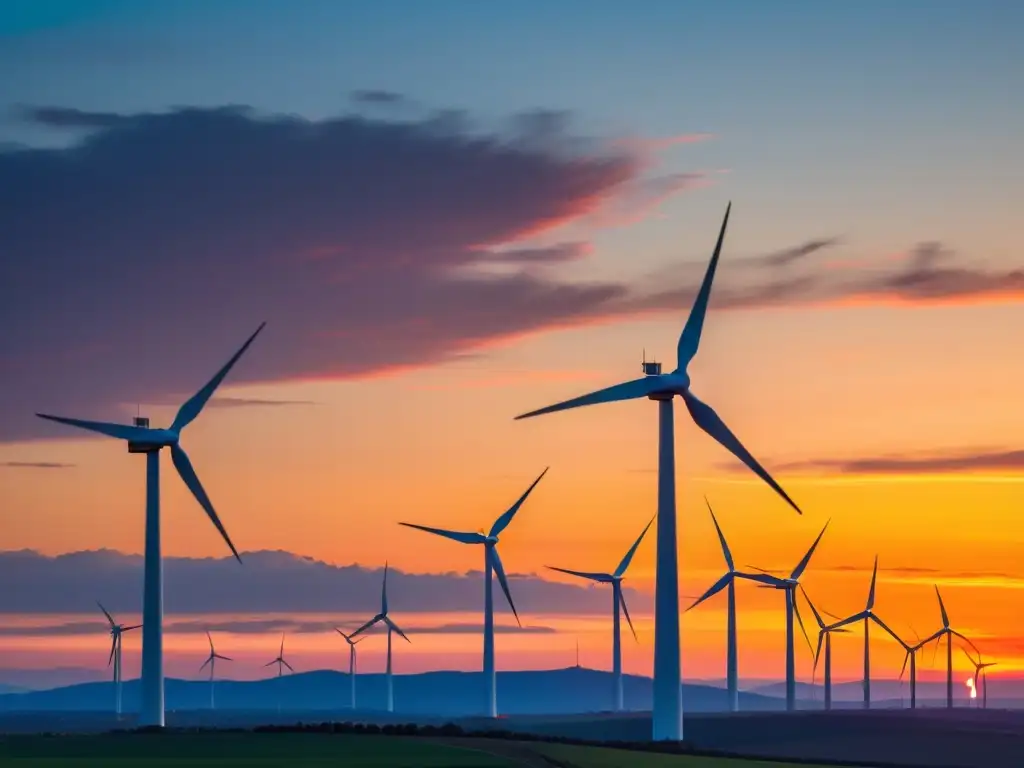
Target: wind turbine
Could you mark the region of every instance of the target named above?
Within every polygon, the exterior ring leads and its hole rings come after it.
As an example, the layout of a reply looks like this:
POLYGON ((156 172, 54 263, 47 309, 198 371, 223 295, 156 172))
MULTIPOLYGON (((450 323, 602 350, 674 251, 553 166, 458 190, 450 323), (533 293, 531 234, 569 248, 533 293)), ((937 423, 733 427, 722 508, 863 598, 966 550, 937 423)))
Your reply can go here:
MULTIPOLYGON (((210 654, 198 670, 202 671, 208 664, 210 669, 209 679, 210 685, 210 710, 215 709, 214 687, 215 679, 215 661, 218 659, 227 661, 231 661, 232 659, 223 655, 216 653, 210 632, 206 632, 210 648, 210 654)), ((283 637, 282 639, 282 656, 283 654, 283 637)))
POLYGON ((521 419, 573 408, 625 400, 647 398, 659 402, 659 449, 653 705, 653 740, 681 741, 683 737, 679 617, 678 566, 676 513, 673 399, 680 395, 694 423, 734 455, 770 486, 799 513, 799 508, 724 423, 715 411, 692 393, 687 369, 698 350, 714 277, 723 243, 731 208, 730 202, 724 217, 714 252, 677 345, 677 368, 669 374, 662 374, 660 362, 643 363, 644 377, 619 384, 515 417, 521 419))
POLYGON ((510 592, 505 572, 497 548, 500 534, 505 530, 521 507, 548 470, 547 467, 512 506, 496 519, 487 535, 480 532, 461 532, 435 528, 404 522, 399 524, 450 539, 464 544, 483 545, 484 549, 485 598, 484 611, 483 666, 486 690, 485 712, 488 717, 497 718, 497 713, 494 623, 492 585, 492 572, 496 574, 501 587, 518 624, 519 620, 510 592))
POLYGON ((860 621, 864 622, 864 654, 863 705, 865 709, 870 709, 870 661, 869 628, 871 621, 877 623, 906 648, 906 644, 874 614, 873 609, 875 599, 878 559, 876 555, 865 609, 851 616, 841 620, 833 626, 838 628, 860 621))
POLYGON ((727 639, 727 683, 730 711, 738 711, 738 655, 735 584, 737 578, 750 580, 772 585, 771 579, 760 574, 748 574, 736 571, 731 552, 709 502, 704 498, 710 513, 721 545, 728 572, 686 609, 686 613, 727 587, 728 588, 727 639))
MULTIPOLYGON (((550 566, 545 566, 552 570, 600 583, 612 584, 613 610, 613 670, 615 711, 623 711, 623 685, 620 628, 620 605, 635 640, 637 639, 636 633, 631 621, 622 590, 621 583, 634 555, 653 521, 653 517, 624 556, 613 573, 582 572, 550 566)), ((577 641, 577 668, 578 664, 578 639, 577 641)))
POLYGON ((982 708, 987 709, 987 668, 996 665, 996 662, 983 662, 979 651, 977 662, 964 647, 962 650, 969 660, 975 669, 974 679, 977 687, 977 684, 980 679, 982 690, 982 708))
POLYGON ((140 628, 142 625, 125 626, 116 622, 108 611, 97 600, 97 604, 109 622, 109 630, 112 640, 110 655, 108 659, 108 667, 113 661, 113 680, 115 691, 115 712, 119 717, 122 712, 122 636, 124 632, 140 628))
POLYGON ((824 710, 831 710, 832 700, 831 653, 831 633, 848 633, 846 629, 831 625, 826 625, 818 611, 810 599, 802 585, 799 586, 808 605, 811 609, 819 629, 817 647, 814 654, 814 665, 812 673, 812 685, 824 641, 825 654, 824 663, 824 710))
POLYGON ((164 727, 164 687, 162 633, 163 599, 163 577, 161 557, 159 487, 159 453, 162 448, 169 446, 173 463, 179 475, 219 532, 237 559, 241 559, 199 479, 188 456, 180 444, 180 432, 196 418, 225 377, 264 327, 263 322, 230 360, 220 369, 206 385, 181 406, 169 428, 150 430, 148 418, 137 417, 133 426, 112 423, 82 420, 37 413, 38 417, 127 441, 128 453, 145 453, 147 458, 142 655, 142 702, 139 725, 164 727))
POLYGON ((944 634, 947 640, 947 708, 953 708, 953 684, 952 641, 954 635, 969 644, 975 651, 980 653, 972 641, 959 632, 951 628, 948 616, 937 585, 935 589, 939 604, 942 619, 943 627, 920 643, 921 647, 933 641, 937 643, 936 650, 944 634))
POLYGON ((766 587, 784 590, 786 597, 786 711, 793 711, 796 707, 795 646, 794 639, 794 615, 809 646, 813 651, 798 609, 796 590, 799 585, 799 580, 808 565, 813 554, 828 526, 830 521, 828 521, 804 556, 793 570, 788 578, 776 577, 763 569, 753 568, 763 573, 768 579, 761 579, 766 587))
MULTIPOLYGON (((387 700, 387 712, 394 712, 392 660, 392 631, 397 632, 402 638, 411 643, 409 639, 405 634, 388 616, 387 583, 388 566, 386 562, 384 573, 381 602, 381 612, 350 635, 353 640, 363 632, 378 623, 384 623, 387 628, 387 649, 386 672, 387 700)), ((354 661, 354 647, 352 651, 354 661)))
POLYGON ((353 639, 353 635, 349 635, 336 628, 334 629, 343 637, 350 647, 349 660, 350 694, 351 699, 350 706, 354 711, 356 707, 356 645, 364 638, 353 639))
MULTIPOLYGON (((283 668, 287 667, 291 673, 294 673, 294 669, 285 659, 283 655, 285 638, 285 634, 282 634, 281 644, 278 656, 276 658, 264 665, 264 667, 269 667, 276 664, 278 668, 278 681, 283 675, 283 668)), ((280 715, 281 709, 281 685, 279 681, 277 686, 278 698, 278 712, 280 715)))

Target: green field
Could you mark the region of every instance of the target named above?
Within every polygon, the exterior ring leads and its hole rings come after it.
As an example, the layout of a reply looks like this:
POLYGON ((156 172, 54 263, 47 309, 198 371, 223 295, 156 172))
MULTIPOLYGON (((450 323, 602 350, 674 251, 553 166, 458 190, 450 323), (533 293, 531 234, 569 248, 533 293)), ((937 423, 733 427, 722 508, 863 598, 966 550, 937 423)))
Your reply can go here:
POLYGON ((507 768, 526 765, 532 768, 772 768, 786 768, 784 764, 724 759, 683 757, 621 750, 535 742, 520 742, 491 739, 449 739, 375 735, 210 733, 202 734, 128 734, 81 736, 0 736, 0 766, 98 768, 103 766, 153 768, 302 768, 317 766, 333 766, 340 768, 507 768))

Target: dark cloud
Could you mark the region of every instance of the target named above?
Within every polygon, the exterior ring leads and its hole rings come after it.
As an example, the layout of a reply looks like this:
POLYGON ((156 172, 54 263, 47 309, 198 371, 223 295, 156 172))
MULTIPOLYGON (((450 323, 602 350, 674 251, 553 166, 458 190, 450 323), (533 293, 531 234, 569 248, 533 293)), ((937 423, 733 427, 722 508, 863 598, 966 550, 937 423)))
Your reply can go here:
MULTIPOLYGON (((275 613, 324 613, 374 615, 379 609, 382 569, 368 569, 357 565, 337 566, 284 552, 243 552, 244 566, 231 559, 164 557, 166 613, 171 614, 245 614, 260 616, 275 613)), ((0 553, 0 584, 18 584, 18 589, 0 590, 0 613, 76 614, 97 612, 97 598, 114 614, 140 612, 142 557, 106 550, 71 553, 52 557, 25 550, 0 553)), ((410 574, 391 568, 388 581, 389 606, 396 616, 407 615, 406 624, 416 626, 415 613, 482 610, 482 573, 410 574)), ((510 586, 520 614, 601 614, 607 610, 608 593, 604 590, 509 573, 510 586)), ((639 613, 650 610, 650 596, 626 588, 630 609, 639 613)), ((283 630, 283 626, 265 624, 249 631, 283 630)), ((496 610, 511 615, 505 603, 495 598, 496 610)), ((221 625, 216 620, 179 631, 221 625)), ((325 625, 315 623, 304 631, 322 631, 325 625)), ((177 626, 190 627, 183 619, 177 626)), ((264 621, 287 621, 283 619, 260 619, 264 621)))
POLYGON ((46 469, 61 469, 72 468, 76 466, 75 464, 55 462, 37 462, 15 461, 0 462, 0 467, 13 468, 46 469))
POLYGON ((951 473, 975 471, 1013 471, 1024 470, 1024 449, 974 452, 968 451, 963 452, 923 455, 893 455, 844 459, 824 459, 797 461, 772 465, 775 470, 781 472, 817 472, 839 474, 908 474, 951 473))
MULTIPOLYGON (((347 631, 356 629, 362 623, 319 621, 300 621, 284 618, 259 619, 255 618, 249 620, 165 621, 164 632, 179 634, 200 634, 208 631, 238 634, 263 634, 270 633, 309 634, 332 632, 337 628, 347 631)), ((30 625, 20 624, 5 626, 0 624, 0 637, 27 637, 68 636, 105 634, 109 632, 109 624, 101 618, 97 621, 73 621, 58 623, 30 625)), ((396 612, 395 621, 409 634, 482 634, 482 624, 459 624, 421 625, 403 620, 396 612)), ((495 624, 495 632, 503 634, 553 634, 557 631, 550 627, 539 625, 518 626, 514 624, 495 624)), ((373 634, 383 631, 375 627, 367 632, 373 634)))
MULTIPOLYGON (((23 112, 38 124, 83 132, 84 139, 66 148, 0 151, 0 382, 0 442, 69 435, 68 430, 32 417, 39 410, 89 418, 124 419, 123 404, 179 401, 192 393, 262 319, 268 329, 231 375, 232 383, 356 377, 444 361, 523 334, 688 306, 699 276, 688 268, 646 287, 610 281, 561 280, 536 266, 585 257, 586 245, 577 243, 541 248, 530 244, 564 223, 628 220, 703 178, 698 174, 649 175, 642 154, 575 137, 566 112, 540 110, 516 117, 505 130, 475 130, 466 114, 454 110, 408 120, 348 116, 318 121, 259 114, 242 106, 124 115, 42 106, 23 112), (495 262, 514 267, 495 274, 495 262)), ((951 301, 1024 293, 1024 272, 985 272, 954 265, 943 252, 870 272, 862 269, 799 273, 802 256, 792 256, 785 276, 725 270, 712 302, 716 310, 837 301, 951 301)), ((813 242, 791 252, 812 253, 813 242)))
POLYGON ((799 245, 762 256, 749 257, 749 262, 756 265, 773 268, 784 267, 802 261, 808 256, 833 247, 839 244, 840 240, 834 237, 809 240, 799 245))
POLYGON ((350 95, 351 100, 356 103, 363 104, 396 104, 404 102, 405 98, 403 95, 393 91, 373 89, 355 90, 350 95))

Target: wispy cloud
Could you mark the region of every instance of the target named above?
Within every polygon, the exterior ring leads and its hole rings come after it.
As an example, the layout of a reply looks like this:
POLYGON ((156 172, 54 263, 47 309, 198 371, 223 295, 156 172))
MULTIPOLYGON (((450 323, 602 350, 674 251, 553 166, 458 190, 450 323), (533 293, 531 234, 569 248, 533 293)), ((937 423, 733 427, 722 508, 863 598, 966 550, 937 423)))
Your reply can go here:
MULTIPOLYGON (((782 462, 766 462, 775 472, 788 473, 858 475, 889 475, 967 473, 974 472, 1013 472, 1024 470, 1024 449, 962 449, 957 451, 950 451, 868 457, 813 459, 782 462)), ((720 469, 730 472, 745 471, 743 467, 734 462, 719 464, 720 469)))
POLYGON ((395 91, 376 89, 362 89, 351 92, 350 97, 353 102, 360 104, 387 105, 399 104, 407 100, 405 96, 395 91))
POLYGON ((13 468, 36 469, 63 469, 72 468, 76 466, 75 464, 57 462, 29 461, 9 461, 0 463, 0 467, 13 468))

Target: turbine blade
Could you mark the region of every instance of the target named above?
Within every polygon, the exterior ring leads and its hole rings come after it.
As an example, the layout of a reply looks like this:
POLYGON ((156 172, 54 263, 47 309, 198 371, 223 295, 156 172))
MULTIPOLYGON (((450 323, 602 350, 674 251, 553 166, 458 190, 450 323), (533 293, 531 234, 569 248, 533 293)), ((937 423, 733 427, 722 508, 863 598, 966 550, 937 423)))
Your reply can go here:
POLYGON ((909 652, 910 646, 901 638, 881 619, 872 613, 868 615, 870 619, 879 626, 897 642, 901 646, 909 652))
POLYGON ((551 566, 543 566, 554 571, 601 583, 608 583, 614 580, 613 574, 606 574, 594 572, 583 572, 551 566))
POLYGON ((791 574, 790 578, 795 580, 800 578, 800 577, 807 567, 813 554, 828 526, 831 521, 827 521, 825 525, 805 555, 798 564, 791 574))
POLYGON ((702 595, 687 608, 684 613, 689 611, 716 594, 725 588, 729 583, 733 575, 732 573, 727 573, 717 581, 702 595))
POLYGON ((793 603, 793 607, 794 613, 806 642, 810 652, 813 653, 814 649, 810 641, 800 614, 798 606, 798 602, 794 594, 793 603))
POLYGON ((340 629, 336 627, 336 631, 340 635, 351 645, 353 641, 351 637, 340 629))
POLYGON ((638 548, 653 522, 656 516, 655 515, 647 524, 639 536, 623 558, 613 574, 616 577, 620 578, 624 575, 630 564, 638 548))
POLYGON ((970 662, 976 669, 980 667, 980 662, 974 660, 974 659, 962 645, 961 649, 964 654, 969 660, 970 662))
POLYGON ((377 615, 372 619, 353 632, 350 636, 354 638, 370 628, 379 622, 383 620, 384 617, 381 615, 377 615))
POLYGON ((867 620, 871 615, 865 611, 862 611, 840 620, 826 627, 830 631, 839 631, 844 627, 859 621, 867 620))
POLYGON ((277 659, 271 661, 264 665, 262 666, 267 667, 268 667, 278 663, 277 659))
POLYGON ((876 553, 870 588, 866 608, 868 611, 872 610, 874 604, 878 562, 878 557, 876 553))
POLYGON ((267 323, 263 322, 226 364, 200 390, 181 406, 170 428, 173 431, 179 431, 193 421, 198 415, 226 376, 262 330, 267 323))
POLYGON ((215 651, 211 636, 209 631, 207 629, 206 634, 210 646, 211 654, 212 655, 214 655, 214 651, 215 651))
POLYGON ((763 588, 773 588, 777 589, 784 588, 787 584, 786 580, 770 575, 761 573, 755 574, 746 573, 737 571, 732 574, 735 578, 756 582, 763 588))
POLYGON ((134 630, 142 628, 143 625, 139 624, 141 625, 133 625, 121 628, 121 633, 134 630))
POLYGON ((975 644, 971 640, 961 633, 957 631, 949 629, 950 634, 954 635, 970 645, 973 650, 978 653, 980 658, 980 651, 975 644))
POLYGON ((619 593, 619 598, 622 609, 630 629, 636 642, 638 642, 638 638, 633 625, 632 624, 630 616, 622 590, 620 588, 619 593))
POLYGON ((113 423, 77 419, 40 413, 36 413, 37 417, 59 423, 98 433, 111 437, 128 441, 145 442, 152 439, 150 429, 113 423))
POLYGON ((843 618, 835 614, 824 609, 822 609, 822 612, 826 615, 835 620, 840 620, 843 618))
POLYGON ((722 549, 727 566, 731 572, 735 570, 734 561, 726 540, 711 506, 705 495, 705 501, 711 515, 722 549))
POLYGON ((516 416, 516 420, 523 419, 574 408, 633 399, 643 398, 666 386, 656 375, 633 380, 618 384, 546 407, 516 416))
POLYGON ((114 657, 115 652, 117 645, 117 638, 112 639, 112 644, 110 654, 108 658, 108 668, 110 665, 114 657))
POLYGON ((817 666, 819 662, 819 658, 826 632, 819 630, 817 646, 814 652, 814 662, 812 670, 812 686, 815 679, 817 666))
POLYGON ((495 547, 489 547, 488 550, 494 571, 498 578, 501 587, 512 610, 518 625, 522 626, 512 599, 507 580, 500 558, 495 547))
POLYGON ((214 657, 211 656, 206 659, 200 667, 198 671, 202 671, 207 665, 209 665, 214 657))
POLYGON ((940 607, 941 614, 944 628, 948 629, 950 625, 947 613, 937 585, 935 585, 935 589, 940 607))
POLYGON ((694 422, 704 431, 729 451, 780 495, 798 514, 802 514, 801 510, 781 487, 742 444, 711 407, 704 403, 689 391, 684 389, 681 394, 694 422))
POLYGON ((411 643, 411 641, 406 635, 388 616, 384 620, 389 627, 400 635, 402 638, 411 643))
POLYGON ((807 594, 807 593, 802 584, 799 586, 800 590, 803 595, 806 602, 811 609, 815 619, 820 629, 824 629, 826 625, 824 623, 819 613, 807 594))
POLYGON ((496 537, 508 526, 514 517, 536 486, 548 471, 549 467, 546 467, 538 477, 509 509, 496 519, 491 528, 489 536, 496 537))
POLYGON ((937 641, 933 649, 933 655, 929 666, 934 667, 936 657, 938 648, 941 643, 937 641))
POLYGON ((909 650, 906 653, 898 680, 902 682, 911 653, 909 650))
POLYGON ((116 623, 111 615, 97 599, 97 604, 103 613, 106 617, 109 623, 112 628, 117 625, 116 623))
POLYGON ((461 532, 429 527, 410 523, 400 522, 399 525, 423 531, 454 540, 461 543, 470 544, 481 544, 486 541, 486 537, 482 534, 475 532, 461 532))
POLYGON ((218 654, 214 654, 214 657, 218 659, 232 661, 234 660, 230 657, 227 657, 223 655, 218 654))
POLYGON ((386 561, 383 577, 381 599, 381 611, 379 614, 386 617, 388 611, 387 590, 388 563, 386 561))
POLYGON ((241 563, 241 559, 225 528, 220 520, 187 455, 180 445, 176 443, 171 446, 171 459, 181 478, 208 516, 229 547, 236 559, 241 563))
POLYGON ((707 310, 714 278, 722 247, 731 209, 731 201, 727 207, 715 248, 699 290, 677 345, 677 370, 685 371, 689 363, 697 353, 707 310))
POLYGON ((287 661, 282 658, 281 660, 280 660, 283 665, 288 668, 290 672, 294 673, 294 669, 287 661))

